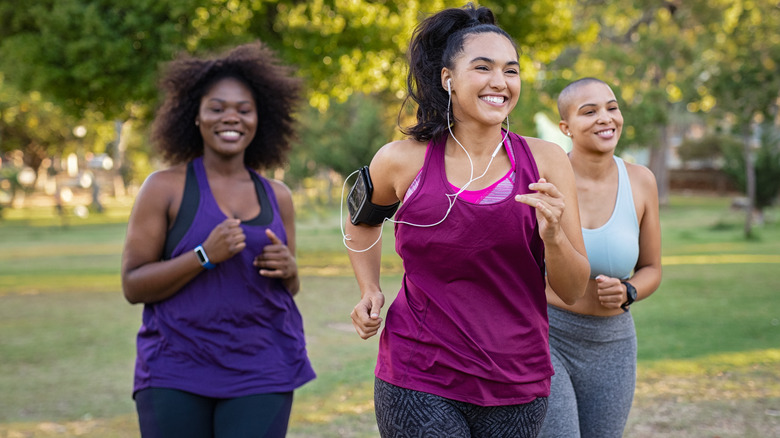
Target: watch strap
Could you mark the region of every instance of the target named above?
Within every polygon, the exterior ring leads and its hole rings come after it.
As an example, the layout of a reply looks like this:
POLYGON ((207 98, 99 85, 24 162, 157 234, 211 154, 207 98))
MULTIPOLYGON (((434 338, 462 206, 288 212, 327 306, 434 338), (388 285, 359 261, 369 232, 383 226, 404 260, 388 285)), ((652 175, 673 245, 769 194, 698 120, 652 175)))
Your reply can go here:
POLYGON ((626 289, 627 300, 621 306, 622 309, 626 311, 628 310, 630 305, 636 300, 637 296, 637 292, 634 286, 630 283, 626 281, 621 281, 622 284, 625 285, 626 289))

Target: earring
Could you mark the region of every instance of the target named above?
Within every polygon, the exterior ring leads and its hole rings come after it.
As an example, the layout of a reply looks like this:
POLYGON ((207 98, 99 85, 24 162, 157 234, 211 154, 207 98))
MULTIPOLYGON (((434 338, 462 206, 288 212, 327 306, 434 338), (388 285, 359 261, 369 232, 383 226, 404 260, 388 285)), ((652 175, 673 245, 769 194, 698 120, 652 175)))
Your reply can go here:
POLYGON ((569 132, 567 132, 567 136, 571 137, 573 135, 569 132))
POLYGON ((199 126, 200 125, 199 120, 196 120, 195 123, 196 126, 199 126))

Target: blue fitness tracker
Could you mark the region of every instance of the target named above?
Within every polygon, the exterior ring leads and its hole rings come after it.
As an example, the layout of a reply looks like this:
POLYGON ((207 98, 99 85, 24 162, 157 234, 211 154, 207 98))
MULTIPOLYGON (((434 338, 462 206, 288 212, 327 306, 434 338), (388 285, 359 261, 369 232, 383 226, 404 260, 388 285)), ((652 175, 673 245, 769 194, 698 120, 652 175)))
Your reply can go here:
POLYGON ((193 250, 197 256, 200 263, 204 268, 208 269, 212 269, 216 267, 216 264, 211 263, 205 251, 202 246, 203 245, 199 245, 193 250))

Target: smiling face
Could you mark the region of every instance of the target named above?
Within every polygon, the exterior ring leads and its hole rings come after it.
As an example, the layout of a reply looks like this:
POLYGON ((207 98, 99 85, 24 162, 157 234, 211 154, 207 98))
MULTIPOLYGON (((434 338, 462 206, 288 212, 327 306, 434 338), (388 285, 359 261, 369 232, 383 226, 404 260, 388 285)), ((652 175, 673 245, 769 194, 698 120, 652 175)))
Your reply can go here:
POLYGON ((616 97, 608 85, 598 82, 591 82, 578 87, 567 97, 560 124, 561 130, 572 138, 573 147, 612 154, 622 133, 623 119, 616 97))
POLYGON ((500 125, 517 103, 521 86, 517 53, 514 46, 505 36, 492 32, 469 35, 464 41, 463 50, 455 60, 453 69, 442 68, 442 86, 447 90, 447 80, 451 78, 453 114, 458 123, 475 122, 487 125, 500 125))
POLYGON ((238 79, 229 77, 216 81, 202 98, 197 119, 204 144, 204 149, 210 149, 222 155, 232 155, 243 153, 255 136, 258 122, 255 100, 251 91, 248 86, 238 79))

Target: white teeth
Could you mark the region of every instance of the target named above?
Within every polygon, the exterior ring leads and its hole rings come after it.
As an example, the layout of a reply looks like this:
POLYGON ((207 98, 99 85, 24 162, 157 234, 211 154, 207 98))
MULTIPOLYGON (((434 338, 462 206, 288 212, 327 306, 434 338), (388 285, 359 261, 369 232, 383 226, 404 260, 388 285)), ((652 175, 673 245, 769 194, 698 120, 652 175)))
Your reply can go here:
POLYGON ((239 132, 235 131, 223 131, 218 134, 220 137, 228 139, 237 139, 241 135, 239 132))
POLYGON ((495 103, 499 103, 499 104, 504 102, 504 98, 500 96, 485 96, 481 98, 481 99, 488 102, 495 103))
POLYGON ((614 130, 612 129, 607 129, 609 130, 598 131, 596 134, 601 137, 610 136, 614 133, 614 130))

